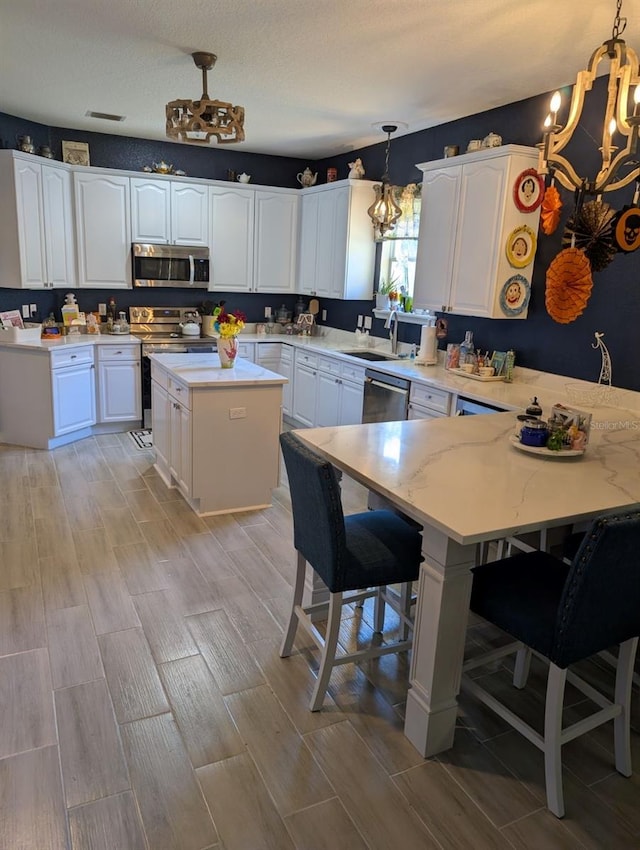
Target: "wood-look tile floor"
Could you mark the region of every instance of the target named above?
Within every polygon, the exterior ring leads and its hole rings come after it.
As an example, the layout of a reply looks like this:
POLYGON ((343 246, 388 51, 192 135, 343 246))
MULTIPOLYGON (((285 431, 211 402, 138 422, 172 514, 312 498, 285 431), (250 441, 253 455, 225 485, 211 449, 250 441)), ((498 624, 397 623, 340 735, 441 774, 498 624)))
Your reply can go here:
MULTIPOLYGON (((311 714, 307 707, 317 667, 317 652, 299 635, 296 654, 284 661, 278 657, 294 568, 290 506, 286 483, 275 493, 274 506, 264 511, 200 519, 154 474, 152 452, 140 451, 126 434, 90 439, 48 453, 0 445, 0 850, 330 850, 457 848, 636 848, 640 847, 640 734, 632 734, 637 775, 627 780, 613 771, 611 723, 564 747, 567 817, 561 822, 545 811, 542 757, 537 750, 482 707, 462 695, 455 748, 439 757, 423 761, 402 733, 408 670, 407 656, 387 656, 361 666, 346 665, 335 671, 323 712, 311 714)), ((371 609, 351 610, 340 631, 343 644, 355 646, 371 638, 371 609)), ((470 623, 467 649, 470 654, 503 639, 484 622, 470 623)), ((540 666, 534 665, 523 711, 539 716, 545 690, 540 666)), ((477 671, 497 693, 522 700, 523 694, 510 688, 507 669, 501 667, 477 671)), ((345 478, 342 493, 346 512, 364 509, 367 493, 345 478)), ((610 683, 611 673, 602 662, 584 665, 585 674, 610 683)), ((566 714, 578 719, 586 709, 579 694, 570 692, 566 714)), ((640 729, 638 693, 633 706, 634 729, 640 729)), ((390 613, 386 631, 396 628, 390 613)))

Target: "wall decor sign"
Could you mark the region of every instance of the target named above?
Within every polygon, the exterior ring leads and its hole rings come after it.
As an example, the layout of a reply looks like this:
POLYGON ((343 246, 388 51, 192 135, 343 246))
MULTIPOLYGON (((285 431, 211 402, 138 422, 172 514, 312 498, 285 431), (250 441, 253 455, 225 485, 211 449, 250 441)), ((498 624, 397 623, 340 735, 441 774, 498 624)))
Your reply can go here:
POLYGON ((615 216, 614 223, 614 239, 617 250, 626 253, 630 253, 640 248, 640 208, 636 205, 624 208, 615 216))
POLYGON ((71 141, 62 141, 62 146, 63 162, 73 165, 90 166, 89 147, 88 143, 71 141))
POLYGON ((542 202, 544 195, 544 181, 534 168, 529 168, 520 173, 516 179, 513 189, 514 202, 517 208, 522 212, 528 213, 535 211, 542 202))
POLYGON ((516 274, 509 278, 502 287, 499 298, 500 307, 505 316, 513 317, 521 315, 528 307, 530 295, 530 285, 526 278, 520 274, 516 274))
POLYGON ((523 268, 532 262, 535 253, 537 241, 535 233, 528 225, 523 225, 514 229, 509 235, 506 242, 506 254, 509 261, 510 265, 516 268, 523 268))

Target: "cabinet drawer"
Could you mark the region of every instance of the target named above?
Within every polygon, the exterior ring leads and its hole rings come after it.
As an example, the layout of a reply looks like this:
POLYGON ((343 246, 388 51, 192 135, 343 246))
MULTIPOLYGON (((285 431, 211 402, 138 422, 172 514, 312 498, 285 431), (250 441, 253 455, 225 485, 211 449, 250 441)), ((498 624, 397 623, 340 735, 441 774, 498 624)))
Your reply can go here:
POLYGON ((293 356, 293 350, 292 346, 287 344, 282 343, 280 344, 281 348, 280 355, 281 360, 286 362, 291 363, 293 356))
POLYGON ((166 390, 168 389, 168 382, 169 380, 167 372, 163 369, 159 368, 155 363, 151 363, 151 375, 152 381, 157 383, 161 387, 166 390))
POLYGON ((99 361, 120 360, 136 360, 140 358, 141 348, 139 344, 127 344, 123 345, 98 345, 98 357, 99 361))
POLYGON ((281 355, 281 343, 256 343, 256 358, 257 362, 262 363, 263 361, 270 360, 279 359, 281 355))
POLYGON ((412 383, 410 393, 410 401, 422 406, 438 411, 445 415, 449 415, 451 394, 445 391, 419 384, 412 383))
POLYGON ((51 367, 54 369, 72 365, 77 365, 94 362, 94 351, 93 346, 79 347, 53 351, 51 353, 51 367))
POLYGON ((318 368, 322 371, 330 374, 337 375, 341 375, 341 365, 340 361, 323 356, 318 357, 318 368))
POLYGON ((319 358, 317 354, 310 353, 305 351, 297 350, 295 354, 295 359, 297 364, 300 363, 304 364, 314 369, 318 369, 318 362, 319 358))
POLYGON ((238 342, 238 356, 248 360, 253 361, 255 354, 254 342, 238 342))
POLYGON ((408 420, 425 419, 446 418, 448 414, 410 402, 408 406, 408 420))
POLYGON ((365 374, 365 370, 364 368, 347 363, 341 363, 341 369, 340 373, 342 378, 364 384, 365 374))
POLYGON ((191 409, 190 391, 188 386, 176 380, 172 377, 168 376, 167 388, 170 395, 171 395, 188 409, 191 409))

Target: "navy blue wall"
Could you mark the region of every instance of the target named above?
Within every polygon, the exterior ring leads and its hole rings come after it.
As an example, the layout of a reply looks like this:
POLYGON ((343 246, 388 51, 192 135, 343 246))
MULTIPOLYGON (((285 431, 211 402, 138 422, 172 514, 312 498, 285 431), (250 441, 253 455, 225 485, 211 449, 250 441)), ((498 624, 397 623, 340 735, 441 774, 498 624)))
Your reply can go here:
MULTIPOLYGON (((591 349, 595 331, 603 332, 612 357, 614 384, 640 391, 640 361, 633 355, 636 329, 640 324, 640 254, 618 255, 604 271, 594 274, 594 289, 586 311, 570 325, 558 325, 545 313, 544 298, 546 268, 560 250, 564 221, 572 213, 573 196, 561 188, 564 205, 563 219, 554 236, 539 235, 528 320, 493 320, 449 316, 449 341, 461 341, 467 329, 473 330, 476 344, 483 349, 515 349, 519 365, 597 381, 600 365, 600 355, 591 349)), ((224 179, 228 168, 252 174, 252 182, 269 185, 296 186, 295 176, 306 164, 318 171, 318 183, 325 182, 327 166, 336 166, 339 180, 348 175, 348 163, 360 155, 369 179, 379 179, 384 167, 385 137, 376 145, 313 163, 293 158, 266 156, 221 148, 203 148, 50 128, 0 113, 0 138, 6 147, 15 147, 17 136, 30 133, 37 145, 49 144, 60 159, 60 141, 64 138, 89 142, 92 165, 135 170, 162 159, 196 177, 224 179)), ((457 144, 463 152, 469 140, 495 132, 502 136, 504 143, 535 145, 540 141, 542 124, 548 108, 548 92, 536 97, 391 140, 390 179, 399 184, 420 180, 422 174, 415 164, 441 158, 444 145, 457 144)), ((594 176, 606 79, 599 79, 587 101, 583 124, 571 145, 570 156, 580 172, 594 176)), ((124 308, 134 304, 196 304, 207 295, 165 289, 115 292, 118 303, 124 308)), ((226 298, 229 306, 245 310, 250 321, 262 321, 266 304, 276 309, 283 302, 291 310, 297 297, 268 296, 215 293, 208 297, 226 298)), ((333 326, 353 331, 358 314, 370 314, 372 301, 347 302, 323 299, 320 308, 328 310, 327 322, 333 326)), ((42 293, 34 291, 0 290, 0 309, 11 309, 27 301, 37 303, 43 312, 60 306, 64 293, 42 293)), ((111 292, 76 291, 81 309, 95 309, 97 301, 105 301, 111 292)), ((603 199, 617 209, 632 200, 632 186, 608 195, 603 199)), ((400 340, 418 342, 419 326, 401 324, 400 340)), ((384 337, 385 332, 381 321, 374 320, 373 334, 384 337)))

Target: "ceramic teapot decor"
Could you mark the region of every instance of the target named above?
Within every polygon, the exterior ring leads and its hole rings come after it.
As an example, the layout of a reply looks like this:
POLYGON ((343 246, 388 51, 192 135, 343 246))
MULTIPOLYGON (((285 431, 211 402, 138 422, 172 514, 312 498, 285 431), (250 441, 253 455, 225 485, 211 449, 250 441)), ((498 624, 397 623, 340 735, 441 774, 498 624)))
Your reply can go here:
POLYGON ((315 173, 312 172, 308 166, 303 172, 297 174, 297 179, 303 188, 307 188, 315 185, 317 178, 317 172, 315 173))
POLYGON ((354 179, 361 179, 364 177, 365 171, 360 158, 356 158, 354 162, 349 163, 350 170, 348 176, 349 178, 354 179))
POLYGON ((200 336, 200 325, 196 319, 195 314, 186 314, 184 322, 179 324, 180 331, 183 336, 200 336))

